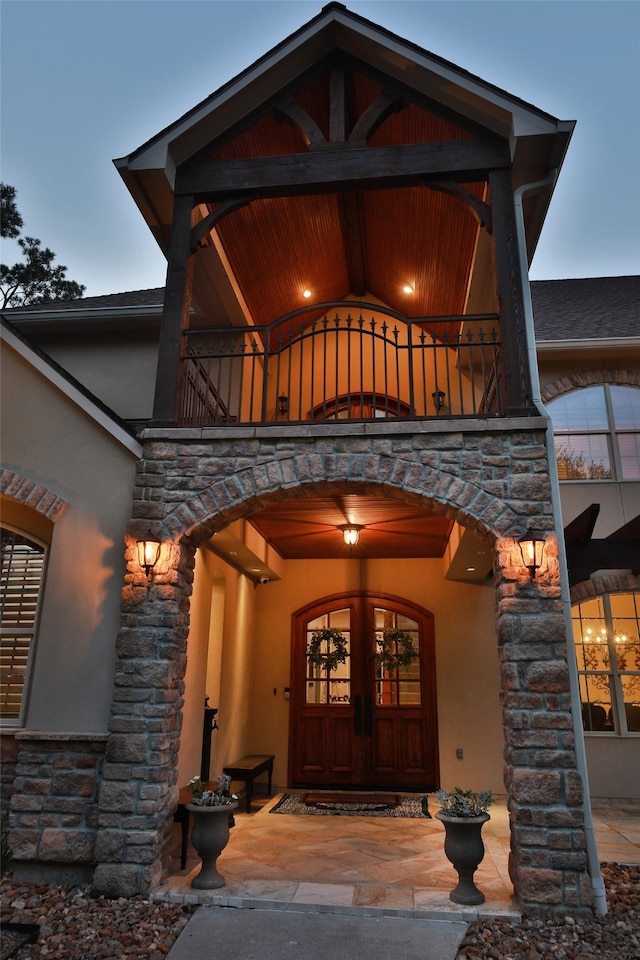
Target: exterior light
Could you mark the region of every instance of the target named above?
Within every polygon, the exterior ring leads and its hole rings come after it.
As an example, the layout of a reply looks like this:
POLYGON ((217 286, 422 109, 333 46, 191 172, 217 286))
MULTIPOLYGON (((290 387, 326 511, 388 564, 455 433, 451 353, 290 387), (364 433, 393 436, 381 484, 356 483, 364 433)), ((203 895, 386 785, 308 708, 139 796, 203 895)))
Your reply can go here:
POLYGON ((444 390, 438 389, 431 394, 436 413, 440 413, 443 409, 445 405, 446 394, 444 390))
POLYGON ((283 393, 278 398, 278 410, 281 415, 287 414, 289 409, 289 400, 288 396, 283 393))
POLYGON ((523 564, 529 571, 531 579, 534 579, 536 570, 541 567, 545 544, 545 537, 537 533, 529 528, 523 536, 518 541, 522 555, 523 564))
POLYGON ((150 532, 146 538, 137 541, 138 561, 140 565, 144 570, 146 576, 149 577, 159 558, 161 547, 161 543, 152 537, 150 532))
POLYGON ((355 546, 359 541, 360 530, 363 528, 362 525, 351 524, 347 524, 339 527, 343 534, 345 544, 349 546, 355 546))

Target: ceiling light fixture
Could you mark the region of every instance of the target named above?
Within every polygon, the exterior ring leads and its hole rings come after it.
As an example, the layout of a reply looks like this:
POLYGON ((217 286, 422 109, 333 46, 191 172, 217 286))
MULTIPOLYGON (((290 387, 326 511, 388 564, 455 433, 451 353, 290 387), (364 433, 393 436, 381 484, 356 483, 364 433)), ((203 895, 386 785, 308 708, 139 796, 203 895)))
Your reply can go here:
POLYGON ((415 284, 413 283, 405 283, 402 289, 404 293, 408 295, 411 295, 415 293, 415 284))
POLYGON ((353 524, 348 524, 342 525, 338 528, 342 531, 345 544, 349 546, 356 546, 359 540, 360 531, 364 527, 361 525, 353 524))
POLYGON ((307 289, 306 288, 303 292, 303 296, 305 299, 309 299, 311 296, 311 290, 307 289))

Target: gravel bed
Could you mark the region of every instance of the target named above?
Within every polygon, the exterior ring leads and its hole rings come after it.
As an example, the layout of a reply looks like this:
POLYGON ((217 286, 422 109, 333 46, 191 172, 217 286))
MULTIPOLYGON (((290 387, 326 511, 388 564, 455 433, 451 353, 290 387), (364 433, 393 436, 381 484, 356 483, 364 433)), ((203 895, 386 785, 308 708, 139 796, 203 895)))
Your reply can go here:
POLYGON ((459 949, 457 960, 640 960, 640 867, 608 863, 601 866, 607 897, 608 914, 603 917, 595 916, 586 920, 575 920, 569 917, 552 921, 524 920, 517 922, 501 919, 488 920, 471 925, 459 949))
MULTIPOLYGON (((40 935, 36 943, 20 947, 15 960, 45 959, 57 960, 163 960, 186 923, 193 909, 174 904, 148 900, 142 897, 111 900, 90 897, 89 886, 77 887, 16 883, 9 876, 2 879, 2 923, 40 924, 40 935)), ((458 960, 640 960, 640 867, 603 863, 602 872, 606 888, 609 912, 606 916, 577 921, 570 917, 554 921, 525 920, 518 922, 499 918, 471 924, 458 953, 458 960)), ((9 954, 9 940, 3 937, 2 960, 9 954)))
MULTIPOLYGON (((39 924, 40 932, 37 942, 21 947, 15 955, 16 960, 31 960, 36 957, 57 960, 163 960, 191 915, 192 909, 181 905, 148 900, 143 897, 110 899, 90 897, 90 886, 72 886, 17 883, 10 877, 3 877, 1 887, 2 902, 1 917, 2 923, 39 924)), ((10 932, 3 933, 1 960, 10 955, 13 938, 10 932)))

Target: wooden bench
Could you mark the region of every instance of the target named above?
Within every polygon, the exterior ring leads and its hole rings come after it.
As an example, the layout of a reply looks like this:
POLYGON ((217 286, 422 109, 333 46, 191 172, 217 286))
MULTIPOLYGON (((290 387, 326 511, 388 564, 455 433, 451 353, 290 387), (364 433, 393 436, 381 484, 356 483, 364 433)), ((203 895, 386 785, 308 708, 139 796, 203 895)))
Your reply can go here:
POLYGON ((246 812, 250 813, 254 779, 266 772, 268 776, 268 795, 271 797, 273 764, 276 755, 248 755, 223 767, 223 772, 228 775, 234 780, 238 780, 246 783, 246 812))

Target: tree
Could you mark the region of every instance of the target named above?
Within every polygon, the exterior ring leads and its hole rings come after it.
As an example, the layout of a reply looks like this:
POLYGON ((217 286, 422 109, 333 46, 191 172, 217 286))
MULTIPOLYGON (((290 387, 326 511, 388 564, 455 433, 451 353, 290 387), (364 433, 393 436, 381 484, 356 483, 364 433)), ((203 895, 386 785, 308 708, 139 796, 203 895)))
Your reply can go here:
POLYGON ((42 247, 41 241, 32 237, 19 237, 23 221, 16 204, 16 188, 0 183, 1 217, 1 236, 7 238, 16 239, 24 258, 24 262, 18 262, 11 266, 0 263, 0 307, 4 308, 51 302, 61 300, 74 300, 82 297, 86 287, 67 279, 65 266, 52 264, 56 256, 48 247, 42 247))
POLYGON ((24 223, 16 205, 16 192, 14 187, 0 183, 0 236, 6 238, 17 238, 24 223))

